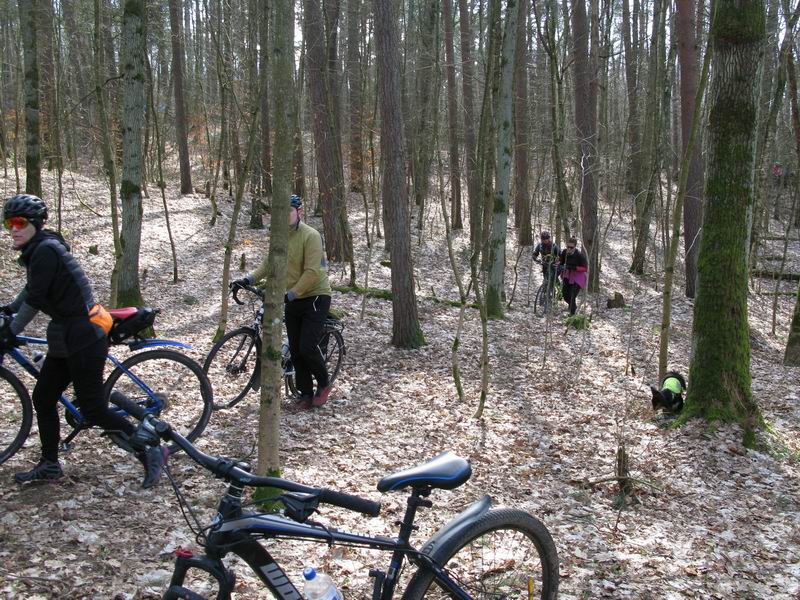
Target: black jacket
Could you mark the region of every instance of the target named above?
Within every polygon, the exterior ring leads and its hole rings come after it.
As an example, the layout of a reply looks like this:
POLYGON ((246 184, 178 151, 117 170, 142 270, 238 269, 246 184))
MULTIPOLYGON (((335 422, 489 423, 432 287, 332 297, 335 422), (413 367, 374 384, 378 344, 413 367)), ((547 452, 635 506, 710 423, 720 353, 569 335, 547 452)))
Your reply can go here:
POLYGON ((568 254, 566 248, 561 251, 559 262, 565 269, 574 270, 579 266, 588 267, 588 262, 586 257, 580 249, 576 249, 571 255, 568 254))
POLYGON ((48 354, 57 357, 69 356, 85 348, 106 335, 100 327, 90 322, 88 312, 95 303, 91 286, 83 270, 69 251, 69 247, 59 234, 42 229, 21 250, 19 261, 27 270, 27 284, 19 299, 33 309, 42 311, 53 319, 47 328, 48 354))

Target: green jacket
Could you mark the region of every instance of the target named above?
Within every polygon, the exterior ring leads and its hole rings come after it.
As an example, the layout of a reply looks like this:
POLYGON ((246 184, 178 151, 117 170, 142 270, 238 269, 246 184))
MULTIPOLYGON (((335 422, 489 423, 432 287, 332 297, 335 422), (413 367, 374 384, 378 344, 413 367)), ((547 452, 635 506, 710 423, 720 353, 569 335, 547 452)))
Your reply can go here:
MULTIPOLYGON (((327 274, 327 260, 324 253, 320 234, 313 228, 300 220, 297 228, 289 228, 286 291, 292 290, 298 299, 322 295, 331 295, 331 289, 327 274)), ((254 281, 260 281, 266 276, 268 268, 267 257, 251 275, 254 281)))

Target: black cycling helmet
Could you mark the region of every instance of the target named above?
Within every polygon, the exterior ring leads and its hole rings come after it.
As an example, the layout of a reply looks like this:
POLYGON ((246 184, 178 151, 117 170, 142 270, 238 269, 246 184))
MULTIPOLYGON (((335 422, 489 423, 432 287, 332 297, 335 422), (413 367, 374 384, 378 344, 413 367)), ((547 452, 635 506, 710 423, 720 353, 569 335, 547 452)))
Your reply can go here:
POLYGON ((551 236, 550 232, 546 230, 543 230, 540 235, 540 238, 543 240, 549 240, 551 236))
POLYGON ((299 195, 293 194, 290 198, 290 206, 293 208, 302 208, 303 204, 302 200, 299 195))
POLYGON ((27 218, 37 229, 41 229, 48 216, 48 211, 45 202, 37 196, 28 194, 18 194, 5 200, 3 214, 3 219, 16 216, 21 216, 27 218))

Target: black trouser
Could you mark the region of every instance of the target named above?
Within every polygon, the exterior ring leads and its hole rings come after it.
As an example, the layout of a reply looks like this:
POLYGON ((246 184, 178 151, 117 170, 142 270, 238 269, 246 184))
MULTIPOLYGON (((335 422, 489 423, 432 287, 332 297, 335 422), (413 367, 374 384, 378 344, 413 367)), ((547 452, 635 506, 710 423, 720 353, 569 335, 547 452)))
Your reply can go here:
POLYGON ((99 426, 105 430, 120 431, 130 436, 135 428, 123 417, 109 410, 108 403, 103 394, 103 376, 108 346, 108 338, 101 338, 87 347, 66 358, 57 358, 48 355, 44 361, 34 389, 32 398, 36 413, 42 449, 42 457, 53 461, 57 460, 60 438, 60 420, 57 405, 59 397, 72 382, 75 392, 75 402, 79 407, 82 415, 92 425, 99 426))
POLYGON ((310 396, 314 393, 312 377, 316 380, 318 390, 328 386, 328 375, 324 359, 318 346, 324 330, 324 324, 327 317, 331 301, 330 296, 322 295, 287 302, 285 306, 285 322, 291 356, 295 369, 295 377, 297 388, 301 394, 310 396))
POLYGON ((576 302, 582 288, 576 283, 563 282, 562 289, 563 300, 569 305, 569 311, 570 315, 574 315, 577 308, 576 302))

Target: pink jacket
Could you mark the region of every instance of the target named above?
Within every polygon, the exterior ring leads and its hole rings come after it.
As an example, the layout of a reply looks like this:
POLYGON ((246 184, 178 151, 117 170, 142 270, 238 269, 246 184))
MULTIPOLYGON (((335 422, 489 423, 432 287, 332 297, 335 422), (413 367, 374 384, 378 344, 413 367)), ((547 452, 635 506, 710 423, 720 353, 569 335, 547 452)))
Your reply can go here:
POLYGON ((576 284, 583 290, 587 284, 587 267, 580 266, 575 269, 566 270, 562 271, 561 276, 563 281, 576 284))

